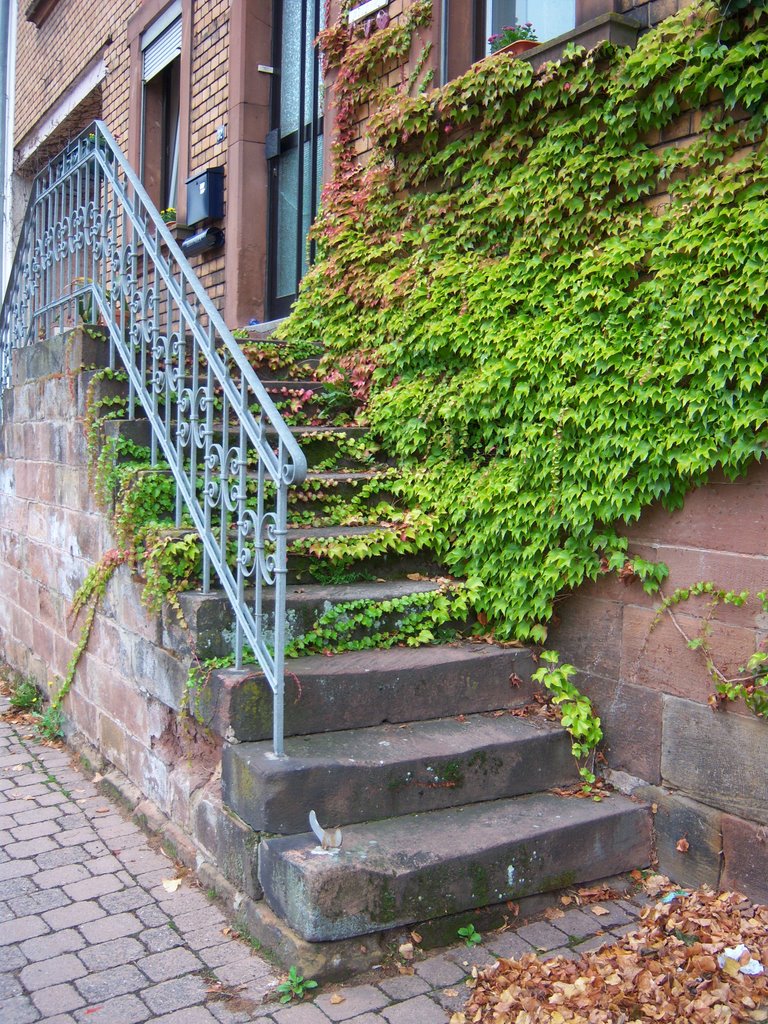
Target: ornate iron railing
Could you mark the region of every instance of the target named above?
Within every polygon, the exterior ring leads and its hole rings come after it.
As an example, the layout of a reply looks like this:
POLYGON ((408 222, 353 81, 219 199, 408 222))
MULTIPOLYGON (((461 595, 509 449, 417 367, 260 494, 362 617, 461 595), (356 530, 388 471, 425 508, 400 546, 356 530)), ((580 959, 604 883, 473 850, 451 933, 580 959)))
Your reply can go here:
POLYGON ((198 280, 138 178, 103 122, 95 122, 36 178, 0 316, 0 418, 3 391, 10 385, 12 350, 69 329, 84 320, 105 325, 112 368, 121 363, 128 377, 128 416, 144 415, 151 426, 152 461, 164 456, 176 482, 176 525, 187 516, 201 537, 203 590, 209 591, 213 572, 234 608, 235 655, 241 666, 245 644, 252 650, 274 693, 274 745, 276 754, 283 754, 283 716, 288 487, 303 480, 307 463, 292 434, 198 280), (267 603, 273 603, 274 628, 265 629, 267 603), (265 602, 268 588, 273 590, 273 602, 265 602))

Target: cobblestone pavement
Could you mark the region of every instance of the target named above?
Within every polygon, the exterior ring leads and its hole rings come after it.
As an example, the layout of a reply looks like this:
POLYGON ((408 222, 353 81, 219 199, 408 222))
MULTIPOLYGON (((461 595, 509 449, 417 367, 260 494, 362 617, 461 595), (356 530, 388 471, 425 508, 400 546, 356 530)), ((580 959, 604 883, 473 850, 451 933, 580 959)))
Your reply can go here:
POLYGON ((42 745, 0 720, 0 1021, 4 1024, 236 1024, 257 1019, 265 1024, 444 1024, 468 996, 464 982, 472 966, 534 950, 545 957, 593 948, 629 929, 640 908, 629 901, 607 902, 601 918, 575 908, 551 923, 543 921, 492 936, 471 950, 461 946, 413 963, 414 973, 380 978, 372 971, 373 983, 326 987, 311 1001, 281 1008, 274 1000, 274 989, 280 980, 274 968, 246 944, 227 933, 224 916, 191 881, 185 879, 173 893, 162 884, 176 875, 173 861, 152 849, 144 833, 114 807, 72 763, 68 751, 42 745))

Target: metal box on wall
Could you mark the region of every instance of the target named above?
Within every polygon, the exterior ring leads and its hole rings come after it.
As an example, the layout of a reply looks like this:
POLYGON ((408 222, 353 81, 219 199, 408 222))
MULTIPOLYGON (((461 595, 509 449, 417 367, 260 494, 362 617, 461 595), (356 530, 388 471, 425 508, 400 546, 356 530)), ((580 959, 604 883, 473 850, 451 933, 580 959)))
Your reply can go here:
POLYGON ((206 220, 219 220, 223 218, 223 191, 224 167, 213 167, 194 175, 186 180, 187 196, 186 222, 191 226, 206 220))

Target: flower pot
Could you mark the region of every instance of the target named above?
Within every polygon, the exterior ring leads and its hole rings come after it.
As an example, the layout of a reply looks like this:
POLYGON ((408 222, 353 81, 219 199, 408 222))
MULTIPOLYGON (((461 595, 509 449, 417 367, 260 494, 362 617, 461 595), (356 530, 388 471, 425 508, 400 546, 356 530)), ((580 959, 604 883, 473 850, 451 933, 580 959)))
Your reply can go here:
POLYGON ((497 54, 504 53, 510 53, 513 55, 519 55, 528 50, 540 46, 540 42, 536 40, 522 39, 518 39, 494 52, 497 54))

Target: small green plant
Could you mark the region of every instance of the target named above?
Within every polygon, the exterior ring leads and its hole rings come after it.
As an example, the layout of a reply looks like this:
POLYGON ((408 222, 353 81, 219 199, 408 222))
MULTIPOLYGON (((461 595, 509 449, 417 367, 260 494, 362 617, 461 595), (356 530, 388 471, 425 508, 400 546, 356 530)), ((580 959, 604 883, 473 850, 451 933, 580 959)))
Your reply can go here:
POLYGON ((38 711, 41 705, 42 699, 41 695, 34 683, 30 680, 22 680, 14 686, 10 699, 10 703, 13 708, 19 711, 38 711))
POLYGON ((64 721, 63 714, 59 706, 51 703, 40 713, 35 715, 35 728, 42 738, 49 740, 55 740, 64 738, 64 721))
POLYGON ((482 936, 476 929, 474 925, 470 923, 465 926, 458 929, 457 933, 460 938, 464 940, 465 945, 470 948, 479 944, 482 942, 482 936))
POLYGON ((596 779, 594 771, 594 759, 597 746, 603 738, 600 720, 594 713, 590 699, 579 691, 569 680, 578 672, 571 664, 559 664, 559 653, 552 651, 543 651, 539 657, 545 664, 532 674, 532 679, 542 684, 551 695, 552 702, 560 708, 562 726, 568 731, 572 739, 571 751, 577 761, 579 774, 584 784, 584 792, 591 792, 596 779))
POLYGON ((170 208, 163 209, 160 214, 163 221, 165 224, 175 223, 177 218, 177 212, 175 208, 169 207, 170 208))
POLYGON ((307 992, 317 987, 318 983, 316 981, 306 979, 300 974, 295 966, 291 966, 286 980, 277 986, 277 992, 280 993, 280 1003, 286 1003, 290 1002, 294 999, 302 999, 307 992))

